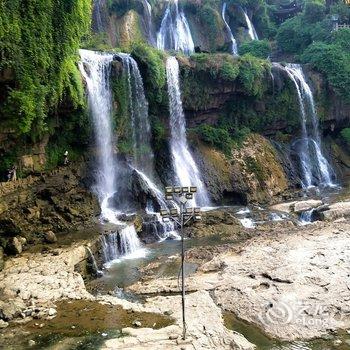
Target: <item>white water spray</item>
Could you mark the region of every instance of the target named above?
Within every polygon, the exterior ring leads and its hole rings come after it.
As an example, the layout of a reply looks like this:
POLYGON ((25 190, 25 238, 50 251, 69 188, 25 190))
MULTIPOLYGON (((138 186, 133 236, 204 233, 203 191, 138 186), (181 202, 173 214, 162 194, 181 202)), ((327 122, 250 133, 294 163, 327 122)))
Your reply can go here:
POLYGON ((181 51, 187 55, 193 54, 194 50, 194 44, 191 33, 190 28, 184 13, 182 10, 180 12, 178 5, 178 0, 172 0, 168 5, 161 23, 161 26, 157 35, 157 48, 161 50, 170 50, 181 51))
POLYGON ((207 207, 210 206, 210 201, 205 187, 201 179, 201 176, 198 168, 189 150, 186 134, 186 126, 181 97, 179 77, 179 64, 175 57, 169 57, 166 62, 167 78, 169 100, 170 116, 171 138, 170 144, 171 148, 173 164, 175 173, 180 186, 197 186, 198 190, 194 203, 198 203, 198 205, 207 207))
POLYGON ((254 40, 259 40, 257 33, 254 26, 247 13, 244 9, 242 9, 247 25, 248 29, 248 33, 251 39, 254 40))
POLYGON ((227 21, 226 20, 226 12, 227 6, 226 1, 224 4, 223 2, 222 13, 222 18, 224 22, 226 29, 230 37, 231 45, 231 51, 233 55, 238 55, 238 49, 236 40, 233 35, 232 31, 227 21))
MULTIPOLYGON (((97 182, 95 187, 99 200, 101 208, 101 218, 114 224, 121 224, 117 218, 118 212, 109 206, 109 199, 113 197, 116 191, 116 162, 114 158, 114 147, 115 143, 112 128, 112 97, 109 78, 114 55, 110 54, 106 54, 85 50, 80 50, 81 59, 79 66, 81 72, 86 81, 92 118, 93 122, 96 142, 98 153, 97 159, 98 163, 97 167, 98 171, 97 182)), ((109 253, 104 256, 109 257, 114 256, 113 252, 117 251, 121 254, 135 254, 140 251, 144 255, 138 236, 133 225, 127 225, 118 233, 113 233, 109 239, 104 236, 105 242, 108 246, 109 253), (119 247, 114 245, 113 235, 119 235, 122 243, 119 247), (108 239, 113 241, 109 243, 108 239)))
POLYGON ((319 133, 318 118, 316 111, 313 95, 310 87, 307 83, 304 75, 301 66, 297 64, 288 64, 285 68, 285 70, 295 86, 297 92, 300 110, 302 133, 300 143, 301 141, 301 149, 299 153, 303 175, 303 180, 302 182, 303 188, 307 189, 315 185, 334 187, 331 174, 333 172, 328 162, 322 152, 321 138, 319 133))
POLYGON ((154 35, 153 27, 152 14, 152 8, 150 4, 147 0, 142 0, 142 2, 144 9, 144 13, 145 25, 148 37, 148 39, 149 43, 153 46, 156 46, 156 41, 154 35))

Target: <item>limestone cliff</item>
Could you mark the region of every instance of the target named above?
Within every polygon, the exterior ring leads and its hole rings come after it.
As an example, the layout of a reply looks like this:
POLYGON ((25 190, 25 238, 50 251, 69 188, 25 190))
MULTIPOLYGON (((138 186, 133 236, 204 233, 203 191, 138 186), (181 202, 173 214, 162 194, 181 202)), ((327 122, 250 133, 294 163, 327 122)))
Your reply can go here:
POLYGON ((204 178, 209 191, 213 198, 218 202, 225 202, 228 204, 244 204, 248 202, 266 202, 277 199, 282 193, 288 189, 288 182, 287 177, 278 159, 276 152, 270 142, 263 137, 257 134, 251 134, 244 142, 240 148, 233 148, 230 156, 226 156, 221 152, 209 147, 202 143, 198 143, 198 154, 201 159, 200 164, 204 178))

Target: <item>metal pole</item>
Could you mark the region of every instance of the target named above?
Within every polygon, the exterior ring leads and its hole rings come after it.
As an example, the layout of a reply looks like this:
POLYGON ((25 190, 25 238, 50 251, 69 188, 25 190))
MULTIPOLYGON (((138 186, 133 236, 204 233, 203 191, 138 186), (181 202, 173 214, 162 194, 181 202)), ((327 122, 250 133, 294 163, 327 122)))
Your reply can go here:
POLYGON ((182 337, 184 341, 186 338, 186 329, 185 308, 185 279, 184 262, 185 258, 184 237, 184 205, 182 202, 180 207, 181 213, 180 212, 181 217, 181 237, 182 253, 181 260, 182 280, 182 309, 183 329, 183 335, 182 337))

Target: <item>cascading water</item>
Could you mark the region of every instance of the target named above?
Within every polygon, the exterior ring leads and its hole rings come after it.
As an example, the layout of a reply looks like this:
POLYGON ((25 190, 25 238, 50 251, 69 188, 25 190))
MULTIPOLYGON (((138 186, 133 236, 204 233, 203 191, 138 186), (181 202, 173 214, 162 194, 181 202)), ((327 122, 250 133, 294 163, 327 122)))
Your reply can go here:
POLYGON ((236 40, 233 35, 232 31, 227 21, 226 20, 226 12, 227 6, 226 2, 223 3, 222 12, 222 18, 224 22, 226 29, 230 37, 231 45, 231 51, 233 55, 238 55, 238 49, 236 40))
POLYGON ((248 33, 251 39, 254 40, 259 40, 257 33, 254 26, 247 13, 244 9, 242 9, 247 25, 248 29, 248 33))
POLYGON ((113 54, 104 54, 86 50, 80 50, 81 61, 79 62, 80 70, 86 82, 89 98, 89 102, 94 128, 96 144, 98 151, 97 165, 98 172, 97 183, 95 189, 100 200, 102 213, 107 205, 108 200, 115 192, 115 180, 114 144, 111 118, 112 110, 112 98, 109 80, 111 65, 113 58, 113 54))
POLYGON ((194 52, 194 44, 188 22, 183 11, 180 11, 178 5, 178 0, 172 0, 168 5, 161 23, 161 26, 157 35, 157 48, 161 50, 170 50, 181 51, 187 55, 189 55, 194 52))
POLYGON ((154 35, 153 29, 152 12, 152 8, 150 4, 147 0, 142 0, 142 2, 144 9, 144 17, 145 27, 147 32, 148 38, 149 43, 153 46, 156 46, 156 41, 154 35))
POLYGON ((175 57, 168 57, 166 64, 167 78, 169 102, 170 114, 171 139, 170 143, 173 161, 173 164, 177 180, 181 186, 197 186, 198 192, 196 195, 196 203, 201 206, 209 206, 210 204, 209 198, 205 187, 201 179, 200 173, 196 164, 191 154, 187 143, 185 118, 182 105, 181 96, 179 77, 179 64, 175 57))
POLYGON ((93 26, 94 30, 98 32, 102 32, 104 29, 104 25, 105 17, 103 13, 103 8, 105 5, 105 1, 107 0, 94 0, 93 3, 93 26))
MULTIPOLYGON (((94 127, 96 143, 98 151, 98 155, 97 159, 98 163, 97 167, 98 171, 97 183, 95 187, 100 203, 101 209, 101 218, 115 224, 121 224, 117 218, 117 212, 109 206, 109 199, 115 194, 116 182, 115 174, 116 172, 116 162, 114 158, 114 145, 115 145, 112 128, 112 97, 109 80, 111 68, 111 64, 114 58, 113 54, 106 54, 85 50, 80 50, 81 60, 79 64, 80 71, 85 79, 87 87, 92 118, 94 127)), ((126 225, 120 232, 119 236, 124 245, 119 252, 125 254, 138 252, 142 255, 144 255, 141 245, 134 227, 126 225)), ((109 246, 110 250, 116 249, 116 246, 109 246)), ((110 245, 116 243, 105 241, 110 245)), ((111 236, 119 234, 115 233, 111 236)))
MULTIPOLYGON (((133 154, 132 167, 147 186, 156 200, 161 208, 165 208, 168 206, 164 199, 164 195, 154 183, 154 156, 151 144, 151 130, 148 112, 148 102, 145 96, 143 81, 136 61, 129 54, 117 54, 122 59, 128 83, 129 97, 129 111, 132 123, 133 137, 133 154)), ((156 230, 160 239, 166 238, 170 236, 174 236, 174 227, 173 223, 164 223, 161 217, 153 210, 148 210, 146 207, 146 213, 153 215, 156 219, 157 223, 156 225, 161 228, 156 230)))
POLYGON ((154 165, 154 156, 151 144, 151 130, 148 113, 148 102, 145 96, 144 88, 142 78, 136 61, 128 54, 117 54, 122 60, 128 83, 129 97, 129 113, 132 125, 133 147, 133 159, 132 163, 134 168, 141 172, 151 180, 153 179, 154 165))
POLYGON ((301 66, 297 64, 288 64, 284 69, 294 84, 297 92, 300 110, 302 131, 301 140, 299 140, 300 151, 299 152, 303 177, 302 186, 306 189, 316 185, 333 187, 332 177, 333 171, 322 152, 321 139, 318 124, 318 117, 316 111, 313 95, 309 85, 307 83, 301 66))

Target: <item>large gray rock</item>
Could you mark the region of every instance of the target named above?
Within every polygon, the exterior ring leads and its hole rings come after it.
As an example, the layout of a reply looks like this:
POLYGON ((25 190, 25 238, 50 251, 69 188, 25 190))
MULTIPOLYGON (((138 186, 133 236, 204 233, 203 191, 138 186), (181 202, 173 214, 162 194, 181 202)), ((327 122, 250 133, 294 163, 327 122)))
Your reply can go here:
POLYGON ((294 212, 297 213, 301 213, 305 211, 312 210, 310 209, 316 208, 322 205, 324 203, 320 200, 316 200, 310 199, 312 200, 300 201, 295 203, 294 206, 294 212))
POLYGON ((46 231, 48 232, 44 233, 44 240, 48 243, 53 243, 57 242, 57 238, 54 232, 52 231, 46 231))
POLYGON ((344 217, 349 217, 350 215, 350 202, 339 202, 333 204, 329 206, 329 209, 322 212, 320 214, 321 219, 327 221, 332 221, 339 218, 344 217))
POLYGON ((9 239, 6 249, 9 254, 18 255, 16 254, 21 254, 23 249, 21 241, 18 237, 13 237, 9 239))
POLYGON ((0 318, 6 321, 10 321, 19 316, 25 308, 26 307, 24 303, 21 299, 17 298, 18 299, 7 300, 6 302, 2 301, 0 301, 0 318))

